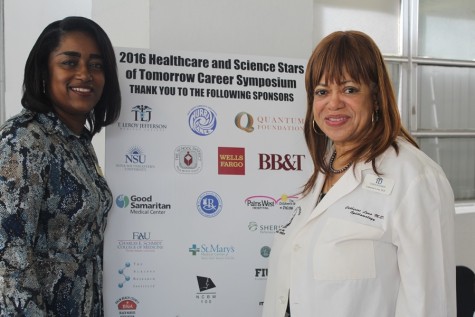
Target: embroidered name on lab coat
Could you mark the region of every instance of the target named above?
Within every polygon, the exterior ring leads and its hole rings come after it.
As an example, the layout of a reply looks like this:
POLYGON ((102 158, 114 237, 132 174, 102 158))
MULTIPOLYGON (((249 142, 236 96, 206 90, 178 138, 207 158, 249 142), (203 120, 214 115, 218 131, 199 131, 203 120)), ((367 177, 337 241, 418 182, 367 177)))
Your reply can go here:
POLYGON ((383 194, 388 195, 391 193, 395 183, 392 179, 379 176, 372 174, 367 174, 364 179, 362 187, 364 189, 383 194))
POLYGON ((362 210, 352 206, 346 206, 345 209, 349 214, 353 216, 357 216, 368 219, 369 220, 373 222, 379 222, 379 221, 384 219, 384 216, 380 213, 370 212, 366 210, 362 210))

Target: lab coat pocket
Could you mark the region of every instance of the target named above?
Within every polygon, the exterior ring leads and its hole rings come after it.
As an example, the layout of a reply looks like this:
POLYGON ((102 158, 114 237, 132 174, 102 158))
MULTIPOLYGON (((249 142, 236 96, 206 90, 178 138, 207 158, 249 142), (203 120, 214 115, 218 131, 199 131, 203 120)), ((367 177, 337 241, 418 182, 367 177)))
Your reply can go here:
POLYGON ((361 279, 368 279, 376 277, 375 259, 373 241, 379 239, 384 233, 382 229, 346 220, 334 218, 330 218, 324 228, 314 248, 313 261, 314 277, 318 280, 338 280, 361 279))

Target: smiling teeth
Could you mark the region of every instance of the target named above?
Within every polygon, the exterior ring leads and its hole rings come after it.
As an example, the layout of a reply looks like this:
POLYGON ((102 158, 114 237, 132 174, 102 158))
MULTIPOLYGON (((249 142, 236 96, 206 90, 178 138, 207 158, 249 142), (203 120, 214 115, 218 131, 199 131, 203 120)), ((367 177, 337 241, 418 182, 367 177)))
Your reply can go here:
POLYGON ((339 121, 343 121, 344 119, 343 117, 340 117, 336 118, 328 118, 329 121, 337 122, 339 121))
POLYGON ((72 88, 73 91, 82 92, 89 92, 92 90, 88 88, 72 88))

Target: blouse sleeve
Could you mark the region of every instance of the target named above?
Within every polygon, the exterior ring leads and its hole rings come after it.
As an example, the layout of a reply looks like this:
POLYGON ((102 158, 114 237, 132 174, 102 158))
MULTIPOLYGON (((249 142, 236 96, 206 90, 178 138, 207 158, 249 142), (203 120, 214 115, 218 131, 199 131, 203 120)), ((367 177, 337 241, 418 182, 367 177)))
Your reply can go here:
POLYGON ((47 150, 44 135, 24 128, 12 129, 8 131, 4 130, 0 135, 0 267, 0 316, 43 316, 43 299, 39 290, 41 286, 38 281, 34 265, 33 248, 35 244, 38 219, 45 193, 44 186, 48 173, 47 150))
POLYGON ((401 278, 401 283, 398 296, 396 317, 456 317, 456 304, 454 234, 454 219, 455 213, 453 192, 443 172, 434 171, 429 169, 407 188, 406 195, 397 211, 394 228, 394 242, 397 246, 398 262, 401 278))

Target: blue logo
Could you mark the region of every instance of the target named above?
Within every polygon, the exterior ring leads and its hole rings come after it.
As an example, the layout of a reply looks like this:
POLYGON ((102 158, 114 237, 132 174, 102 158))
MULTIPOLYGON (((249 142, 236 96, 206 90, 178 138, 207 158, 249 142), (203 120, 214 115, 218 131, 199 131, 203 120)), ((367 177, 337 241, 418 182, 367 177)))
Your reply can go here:
POLYGON ((144 153, 143 154, 143 150, 138 147, 134 146, 135 147, 130 148, 128 152, 125 156, 125 163, 140 164, 144 164, 146 161, 146 157, 144 153))
POLYGON ((127 261, 124 265, 124 267, 119 269, 118 272, 123 278, 123 282, 120 282, 118 285, 119 288, 123 288, 125 283, 129 281, 130 281, 131 277, 125 273, 126 269, 130 267, 130 263, 128 262, 127 261))
POLYGON ((121 194, 122 195, 118 195, 116 199, 116 205, 120 208, 126 208, 129 204, 129 200, 128 196, 121 194))
POLYGON ((138 105, 132 108, 132 112, 135 112, 135 121, 148 122, 151 120, 151 116, 152 108, 149 107, 145 105, 138 105))
POLYGON ((212 109, 206 106, 197 106, 190 110, 188 119, 191 130, 196 134, 202 136, 206 136, 211 134, 216 129, 217 123, 217 117, 216 112, 212 109))
POLYGON ((267 246, 263 246, 260 251, 261 256, 265 258, 268 258, 270 256, 271 248, 267 246))
POLYGON ((201 215, 211 218, 217 216, 221 212, 222 208, 222 201, 220 197, 217 193, 210 191, 201 194, 197 201, 197 208, 201 215))

